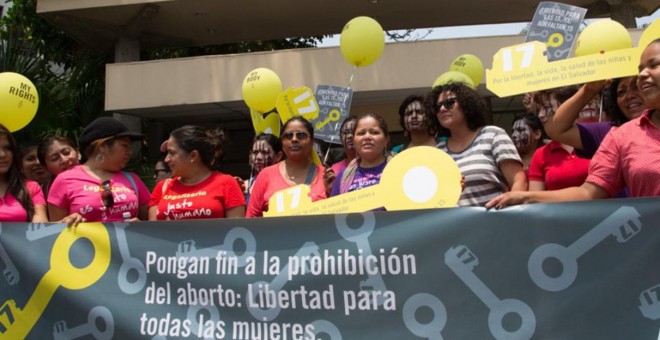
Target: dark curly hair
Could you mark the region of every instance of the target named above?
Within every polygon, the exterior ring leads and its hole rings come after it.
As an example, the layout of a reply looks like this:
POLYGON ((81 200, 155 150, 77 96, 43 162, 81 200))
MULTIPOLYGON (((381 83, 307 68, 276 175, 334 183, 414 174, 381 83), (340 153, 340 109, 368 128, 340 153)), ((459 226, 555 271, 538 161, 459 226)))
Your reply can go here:
MULTIPOLYGON (((438 99, 443 92, 450 92, 454 94, 467 122, 468 128, 473 131, 486 125, 485 113, 489 111, 484 99, 479 95, 477 91, 461 82, 450 82, 446 84, 434 87, 432 91, 427 95, 425 103, 426 109, 430 112, 436 114, 439 110, 438 99)), ((439 124, 439 131, 441 136, 450 136, 450 131, 439 124)))
POLYGON ((425 98, 420 95, 413 94, 405 98, 401 104, 398 111, 399 115, 399 121, 400 125, 404 131, 406 131, 405 120, 405 112, 408 106, 412 103, 416 102, 420 102, 424 115, 424 121, 427 126, 428 134, 433 136, 438 130, 439 123, 434 113, 427 110, 425 103, 425 98))

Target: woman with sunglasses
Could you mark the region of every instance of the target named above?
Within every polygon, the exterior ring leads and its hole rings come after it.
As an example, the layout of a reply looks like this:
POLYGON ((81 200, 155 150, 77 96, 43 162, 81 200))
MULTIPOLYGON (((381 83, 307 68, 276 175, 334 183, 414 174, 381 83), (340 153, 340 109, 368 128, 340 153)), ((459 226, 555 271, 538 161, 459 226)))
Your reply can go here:
POLYGON ((245 216, 245 199, 237 181, 231 176, 220 172, 214 169, 219 168, 219 159, 222 153, 223 131, 215 129, 208 131, 198 126, 188 125, 173 130, 168 139, 161 147, 161 151, 168 153, 164 161, 172 171, 172 178, 158 182, 153 190, 149 204, 149 220, 173 220, 219 218, 233 218, 245 216))
POLYGON ((499 127, 486 125, 485 113, 487 109, 484 99, 473 89, 462 83, 454 82, 435 87, 427 98, 426 106, 431 112, 435 112, 441 127, 440 132, 448 138, 439 142, 436 146, 446 152, 455 160, 464 178, 465 185, 459 201, 459 206, 483 206, 490 200, 500 194, 509 190, 513 191, 526 190, 526 180, 521 159, 513 143, 505 131, 499 127))
POLYGON ((120 122, 110 117, 100 117, 88 125, 79 136, 79 142, 83 157, 83 163, 59 174, 52 184, 48 197, 48 210, 51 221, 63 221, 74 226, 81 222, 106 222, 144 220, 148 219, 149 190, 137 175, 122 170, 132 157, 131 141, 143 140, 144 135, 129 131, 127 127, 120 122))
POLYGON ((327 198, 326 187, 323 178, 324 167, 317 166, 312 162, 313 142, 314 133, 313 126, 304 117, 294 116, 284 124, 281 136, 283 149, 286 159, 262 170, 256 178, 248 206, 246 217, 258 217, 263 216, 263 212, 269 210, 268 201, 275 192, 300 184, 304 184, 310 186, 310 199, 314 201, 327 198))
POLYGON ((21 170, 21 156, 16 142, 11 133, 4 125, 0 124, 0 204, 2 208, 0 211, 0 222, 48 222, 46 211, 46 205, 43 193, 38 183, 32 180, 25 179, 21 170))

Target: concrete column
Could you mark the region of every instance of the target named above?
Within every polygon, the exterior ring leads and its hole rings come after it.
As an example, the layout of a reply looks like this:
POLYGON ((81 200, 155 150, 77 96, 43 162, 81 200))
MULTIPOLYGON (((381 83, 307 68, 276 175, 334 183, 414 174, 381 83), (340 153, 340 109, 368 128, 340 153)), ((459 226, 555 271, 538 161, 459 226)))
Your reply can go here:
POLYGON ((620 23, 627 28, 637 28, 636 19, 633 7, 629 0, 606 0, 610 8, 610 15, 612 19, 620 23))

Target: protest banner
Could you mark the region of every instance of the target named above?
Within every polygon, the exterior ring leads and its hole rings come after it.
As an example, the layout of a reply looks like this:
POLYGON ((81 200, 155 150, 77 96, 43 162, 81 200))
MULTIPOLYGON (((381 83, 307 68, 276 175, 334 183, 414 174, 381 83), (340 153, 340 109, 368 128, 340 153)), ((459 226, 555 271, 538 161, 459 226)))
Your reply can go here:
POLYGON ((526 37, 525 42, 535 41, 539 41, 547 45, 547 60, 552 61, 559 60, 568 58, 578 35, 580 25, 585 17, 587 10, 583 8, 556 2, 540 2, 536 10, 526 37))
POLYGON ((86 335, 102 339, 202 338, 209 339, 408 339, 427 338, 468 339, 655 339, 660 328, 660 214, 658 197, 520 206, 497 211, 480 208, 458 208, 274 218, 117 223, 86 223, 72 229, 60 224, 3 223, 0 228, 0 270, 0 338, 65 339, 86 335))

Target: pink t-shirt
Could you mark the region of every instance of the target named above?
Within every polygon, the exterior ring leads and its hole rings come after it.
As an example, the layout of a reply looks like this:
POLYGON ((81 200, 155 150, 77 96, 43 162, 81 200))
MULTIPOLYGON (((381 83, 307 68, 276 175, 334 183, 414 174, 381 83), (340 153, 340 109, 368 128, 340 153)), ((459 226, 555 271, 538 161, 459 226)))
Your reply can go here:
MULTIPOLYGON (((258 217, 263 216, 263 212, 268 210, 268 206, 269 200, 274 193, 283 189, 293 186, 283 178, 279 170, 279 162, 274 165, 264 168, 258 175, 252 188, 252 192, 249 200, 246 217, 258 217)), ((323 174, 324 168, 316 166, 317 171, 315 179, 310 186, 310 199, 314 201, 327 198, 325 186, 323 182, 323 174)))
POLYGON ((113 206, 106 208, 103 204, 101 198, 102 187, 100 181, 89 174, 80 165, 58 175, 51 186, 48 196, 48 203, 67 210, 69 214, 76 212, 80 214, 89 222, 105 222, 122 221, 128 218, 137 217, 139 206, 148 204, 150 197, 149 190, 136 174, 125 172, 116 172, 110 180, 114 201, 113 206), (133 186, 126 175, 131 176, 139 193, 134 192, 133 186), (125 212, 130 213, 130 217, 124 217, 125 212))
POLYGON ((188 186, 182 183, 176 178, 160 181, 154 189, 148 206, 157 206, 157 220, 164 220, 200 219, 207 218, 223 218, 227 215, 225 210, 245 205, 244 196, 235 178, 229 175, 213 172, 208 178, 197 184, 188 186), (164 195, 162 188, 167 183, 164 195))
MULTIPOLYGON (((27 222, 27 211, 23 207, 10 192, 7 192, 3 198, 0 198, 0 221, 5 222, 27 222)), ((27 189, 35 207, 38 205, 44 206, 46 205, 43 193, 38 183, 27 179, 26 184, 27 189)))

